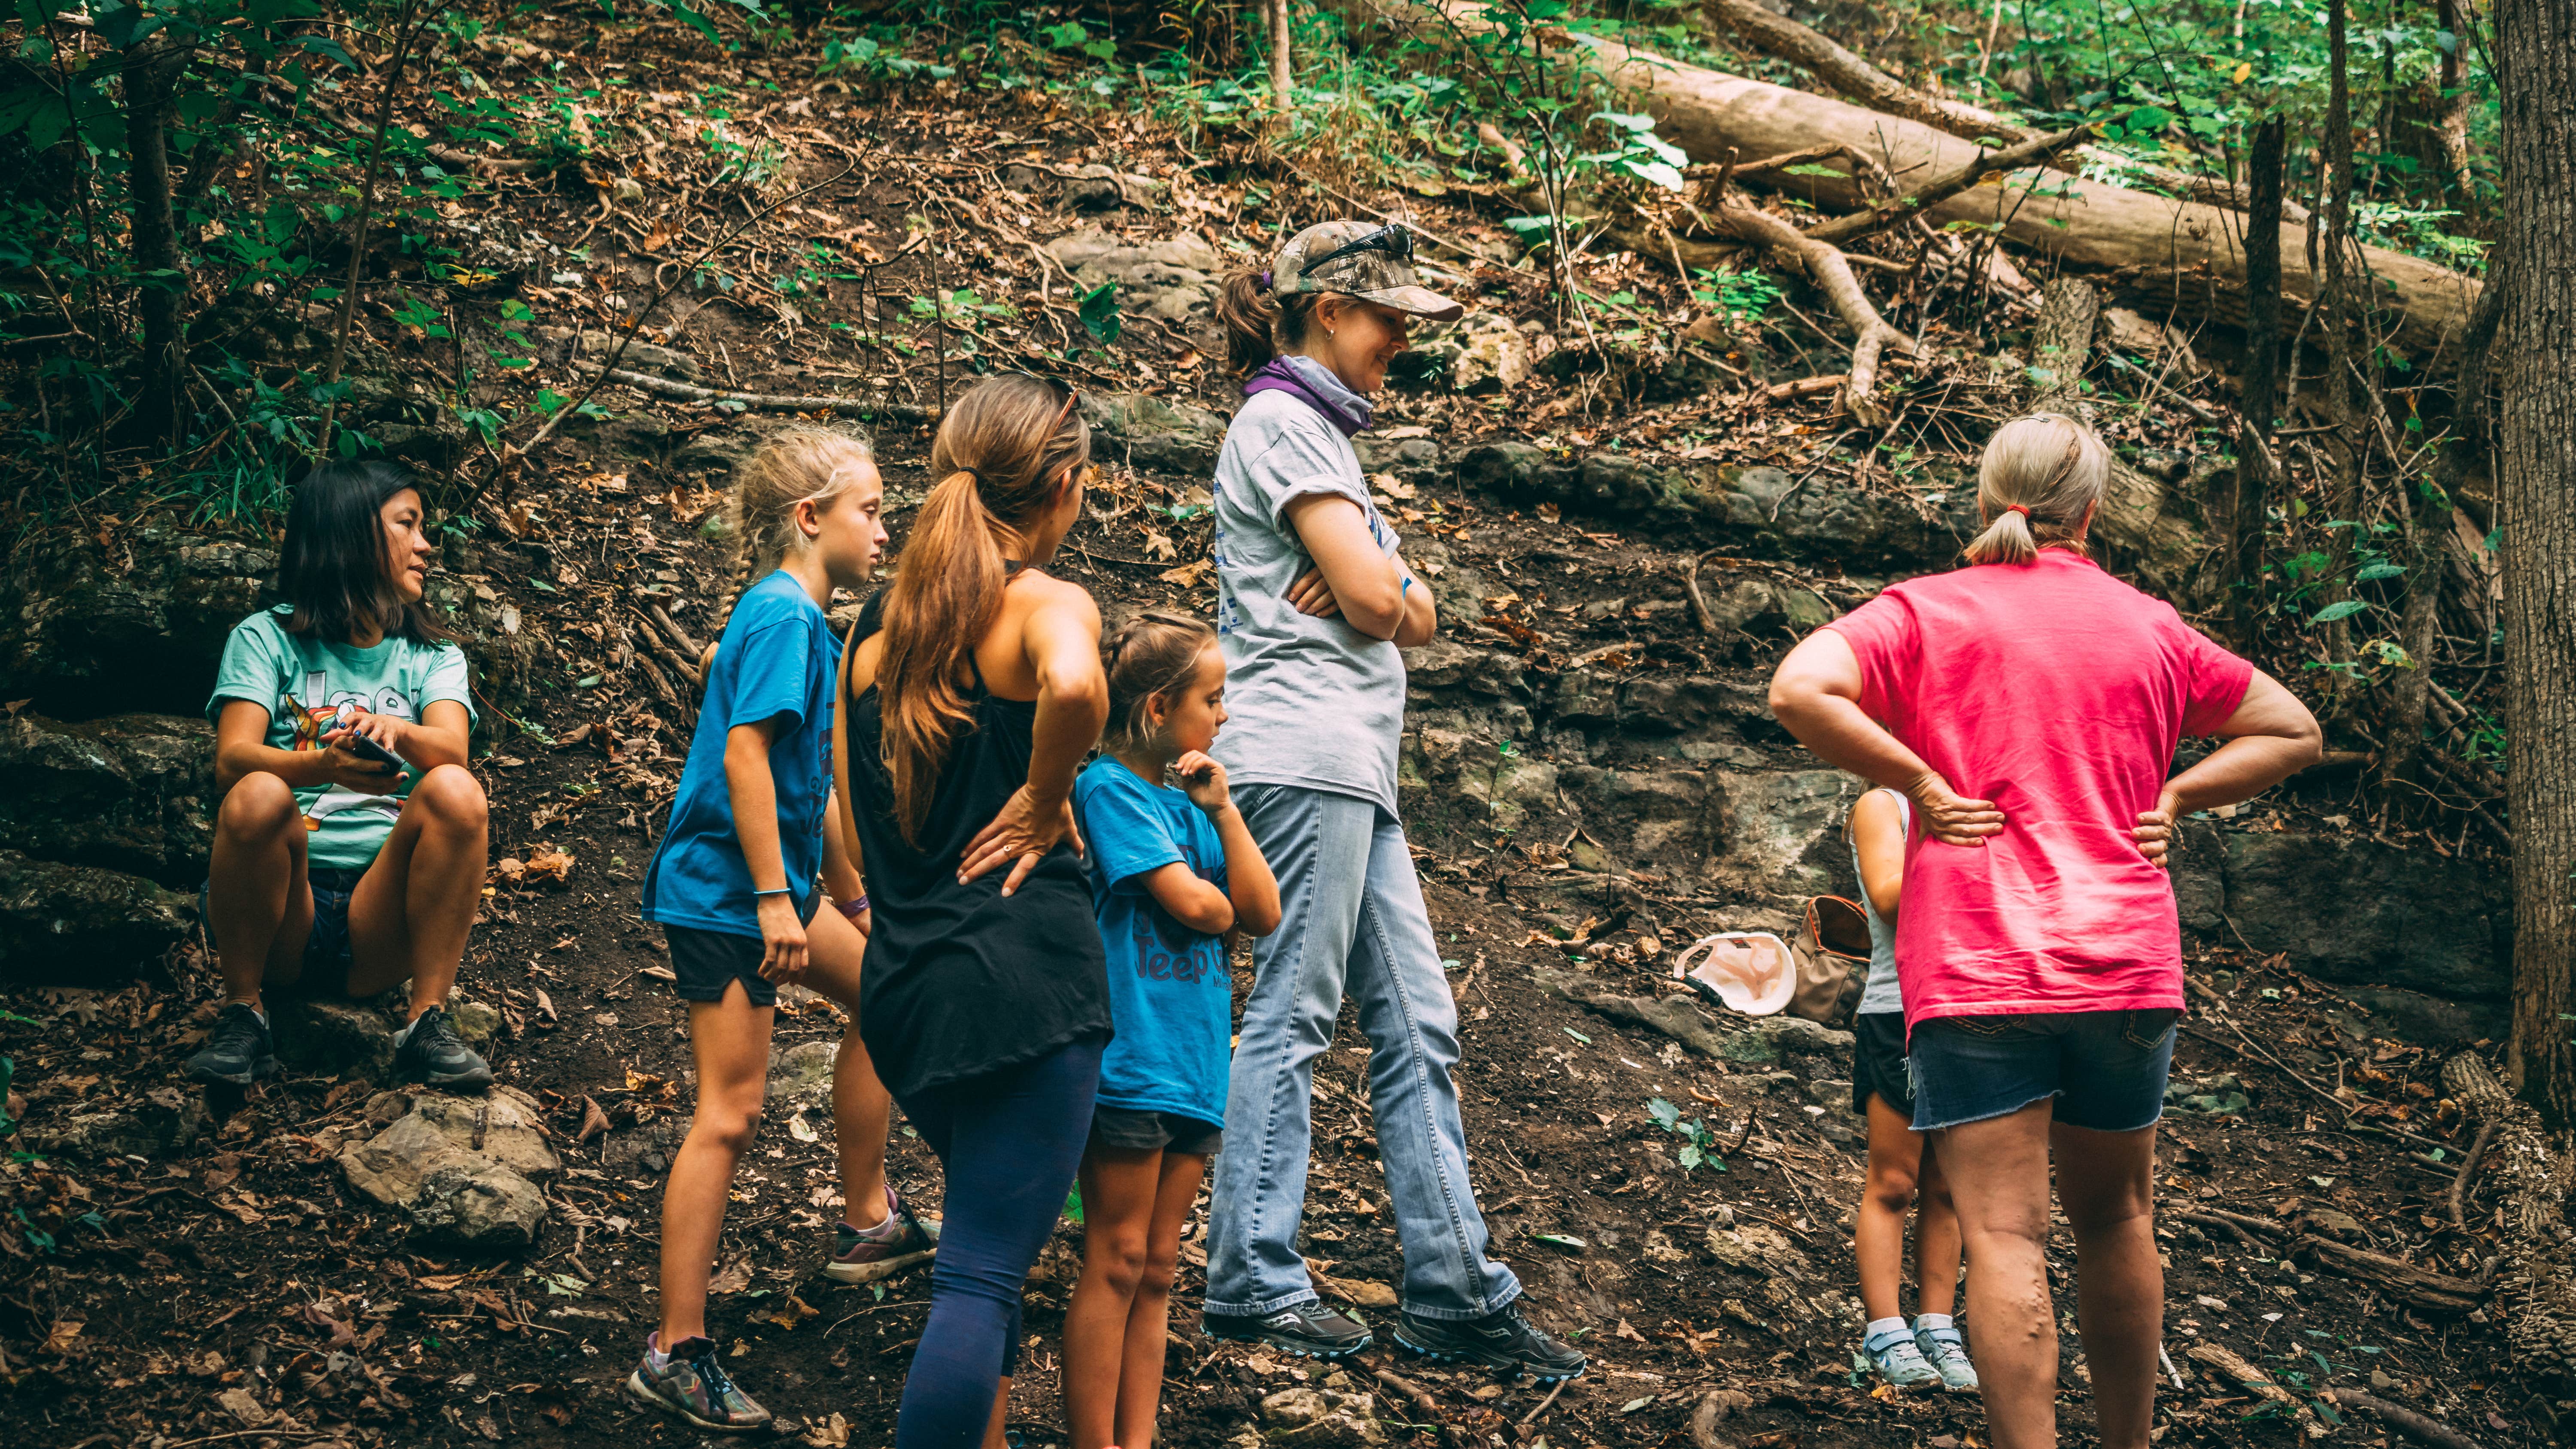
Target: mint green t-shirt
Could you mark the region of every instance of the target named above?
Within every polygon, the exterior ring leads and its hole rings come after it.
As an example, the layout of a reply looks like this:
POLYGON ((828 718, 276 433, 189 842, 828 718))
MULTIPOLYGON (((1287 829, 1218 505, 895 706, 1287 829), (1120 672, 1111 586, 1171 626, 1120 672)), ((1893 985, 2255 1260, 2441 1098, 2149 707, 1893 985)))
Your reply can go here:
MULTIPOLYGON (((365 650, 285 631, 292 607, 281 605, 246 618, 228 637, 207 713, 217 720, 226 701, 243 700, 269 711, 266 744, 279 750, 319 750, 318 736, 332 727, 340 705, 416 722, 431 701, 457 700, 474 720, 466 657, 454 643, 423 645, 394 635, 365 650)), ((420 772, 407 766, 392 794, 370 796, 333 784, 296 790, 307 831, 308 865, 318 868, 358 870, 372 864, 420 772)))

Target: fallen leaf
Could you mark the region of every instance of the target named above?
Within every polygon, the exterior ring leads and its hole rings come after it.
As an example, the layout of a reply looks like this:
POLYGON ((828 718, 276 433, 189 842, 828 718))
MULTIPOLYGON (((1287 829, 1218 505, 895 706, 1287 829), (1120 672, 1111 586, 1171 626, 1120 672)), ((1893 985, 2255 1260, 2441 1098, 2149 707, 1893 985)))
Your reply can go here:
POLYGON ((248 1427, 255 1427, 267 1421, 271 1414, 248 1390, 236 1387, 222 1391, 215 1396, 218 1403, 238 1422, 248 1427))
POLYGON ((743 1291, 749 1286, 751 1279, 750 1265, 747 1258, 738 1258, 713 1275, 708 1281, 707 1290, 710 1294, 730 1294, 743 1291))
POLYGON ((605 1135, 611 1128, 605 1113, 592 1097, 586 1095, 581 1099, 584 1111, 583 1120, 576 1137, 576 1146, 585 1143, 595 1135, 605 1135))
POLYGON ((76 1341, 85 1329, 85 1321, 71 1319, 62 1319, 53 1324, 40 1348, 40 1352, 60 1357, 70 1357, 76 1350, 76 1341))
POLYGON ((792 1329, 805 1319, 819 1316, 819 1311, 806 1304, 800 1297, 790 1294, 774 1315, 769 1315, 767 1320, 785 1329, 792 1329))
POLYGON ((788 1127, 791 1137, 800 1142, 812 1143, 820 1140, 820 1132, 800 1113, 788 1119, 788 1127))

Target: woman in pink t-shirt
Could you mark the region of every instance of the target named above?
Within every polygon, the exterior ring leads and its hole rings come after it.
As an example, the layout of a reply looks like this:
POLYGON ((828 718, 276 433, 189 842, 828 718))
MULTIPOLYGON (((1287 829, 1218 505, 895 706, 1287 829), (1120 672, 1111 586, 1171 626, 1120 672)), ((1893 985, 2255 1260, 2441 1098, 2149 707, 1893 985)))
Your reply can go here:
POLYGON ((1968 1248, 1970 1321, 1996 1449, 2054 1445, 2055 1323, 2045 1272, 2052 1152, 2079 1255, 2079 1309, 2104 1449, 2146 1449, 2161 1332, 2161 1270, 2151 1231, 2154 1137, 2184 993, 2176 905, 2164 862, 2176 819, 2252 797, 2318 758, 2320 734, 2312 716, 2283 686, 2186 626, 2174 609, 2112 578, 2085 556, 2085 536, 2109 477, 2109 452, 2081 423, 2042 413, 2008 422, 1987 446, 1978 497, 1988 528, 1967 548, 1968 568, 1900 583, 1798 645, 1775 674, 1770 701, 1777 719, 1823 760, 1905 793, 1915 805, 1895 951, 1905 1004, 1916 1130, 1935 1133, 1968 1248), (2188 770, 2166 779, 2179 740, 2209 734, 2228 741, 2188 770))

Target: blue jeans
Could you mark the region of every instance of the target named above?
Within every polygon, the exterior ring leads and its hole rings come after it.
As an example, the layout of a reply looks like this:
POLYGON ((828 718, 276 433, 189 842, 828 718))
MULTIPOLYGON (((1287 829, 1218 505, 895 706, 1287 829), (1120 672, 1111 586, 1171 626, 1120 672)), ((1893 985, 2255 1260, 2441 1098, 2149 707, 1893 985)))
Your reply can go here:
POLYGON ((2134 1131, 2154 1125, 2160 1118, 2180 1012, 2172 1009, 2127 1009, 2061 1013, 1943 1017, 1920 1022, 1912 1029, 1907 1057, 1915 1098, 1913 1129, 1931 1131, 2011 1114, 2039 1100, 2054 1098, 2053 1121, 2108 1133, 2134 1131))
POLYGON ((1223 1153, 1215 1160, 1205 1312, 1256 1317, 1318 1298, 1295 1242, 1307 1192, 1313 1067, 1329 1045, 1344 993, 1352 994, 1371 1047, 1369 1086, 1378 1142, 1405 1260, 1403 1307, 1422 1318, 1455 1321, 1483 1317, 1516 1299, 1522 1287, 1509 1269, 1486 1258, 1487 1233, 1473 1195, 1452 1072, 1459 1059, 1456 1013, 1401 823, 1364 799, 1290 786, 1250 785, 1236 791, 1239 809, 1278 878, 1284 914, 1281 928, 1255 944, 1256 975, 1232 1063, 1223 1153))
POLYGON ((1016 1369, 1025 1279, 1064 1209, 1092 1117, 1103 1043, 1091 1040, 1068 1045, 1030 1063, 917 1094, 900 1104, 945 1172, 944 1221, 933 1271, 929 1316, 907 1375, 894 1438, 899 1449, 971 1449, 981 1443, 1001 1377, 1016 1369))

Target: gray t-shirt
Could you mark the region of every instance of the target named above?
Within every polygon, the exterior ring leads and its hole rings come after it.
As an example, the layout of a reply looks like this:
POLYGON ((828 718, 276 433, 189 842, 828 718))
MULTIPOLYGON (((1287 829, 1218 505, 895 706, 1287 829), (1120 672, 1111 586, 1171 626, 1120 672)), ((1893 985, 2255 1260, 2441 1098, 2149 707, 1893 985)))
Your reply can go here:
POLYGON ((1393 557, 1400 541, 1369 500, 1362 468, 1347 438, 1306 403, 1286 392, 1265 390, 1247 399, 1228 429, 1213 479, 1218 626, 1228 670, 1225 702, 1229 717, 1212 750, 1234 782, 1292 785, 1366 799, 1395 814, 1398 751, 1406 696, 1406 668, 1394 643, 1367 637, 1339 618, 1302 615, 1284 599, 1292 583, 1313 566, 1284 510, 1297 499, 1325 493, 1349 499, 1362 510, 1383 552, 1393 557))
MULTIPOLYGON (((1860 903, 1866 915, 1872 944, 1872 958, 1864 990, 1854 1014, 1900 1013, 1904 1010, 1894 953, 1895 927, 1881 919, 1870 900, 1864 884, 1860 891, 1860 903)), ((1895 800, 1899 813, 1900 830, 1910 833, 1911 816, 1910 801, 1898 791, 1883 790, 1895 800)), ((1856 842, 1852 845, 1856 877, 1859 873, 1859 859, 1856 842)))

